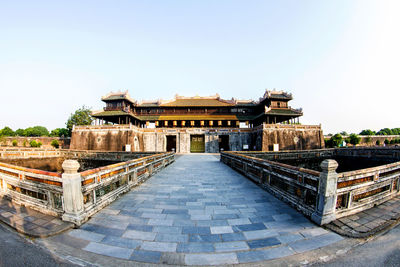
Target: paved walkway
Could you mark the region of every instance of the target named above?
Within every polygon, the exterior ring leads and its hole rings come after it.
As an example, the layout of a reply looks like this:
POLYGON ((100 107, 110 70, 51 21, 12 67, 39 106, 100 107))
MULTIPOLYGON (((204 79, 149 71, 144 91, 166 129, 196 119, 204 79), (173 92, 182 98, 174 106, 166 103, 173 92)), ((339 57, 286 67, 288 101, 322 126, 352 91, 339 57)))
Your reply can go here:
POLYGON ((14 203, 4 198, 0 198, 0 221, 1 221, 17 230, 18 232, 34 237, 45 237, 54 235, 65 231, 74 227, 72 223, 65 222, 60 219, 53 216, 47 215, 14 203))
POLYGON ((334 221, 327 225, 326 227, 342 235, 350 237, 359 238, 370 236, 387 228, 399 222, 400 218, 400 195, 379 205, 364 211, 358 213, 354 215, 344 217, 334 221))
POLYGON ((186 155, 178 157, 175 163, 154 176, 139 187, 133 190, 98 213, 79 229, 75 229, 50 239, 55 242, 59 242, 84 251, 138 262, 195 265, 233 264, 263 261, 283 257, 316 249, 340 241, 342 237, 317 226, 293 209, 260 188, 244 177, 220 162, 215 155, 186 155))

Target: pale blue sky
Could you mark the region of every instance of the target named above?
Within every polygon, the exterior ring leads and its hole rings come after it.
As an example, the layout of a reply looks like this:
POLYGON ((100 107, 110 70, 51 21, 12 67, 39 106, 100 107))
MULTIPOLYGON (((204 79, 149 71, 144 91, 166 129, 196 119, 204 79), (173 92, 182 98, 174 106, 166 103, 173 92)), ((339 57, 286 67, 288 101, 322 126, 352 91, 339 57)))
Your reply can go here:
POLYGON ((187 96, 220 94, 222 98, 257 99, 262 96, 266 88, 289 91, 295 96, 290 106, 303 108, 304 115, 300 121, 304 124, 322 124, 325 133, 342 131, 357 132, 366 128, 378 130, 384 127, 400 127, 398 116, 400 57, 400 0, 353 1, 349 0, 337 1, 203 1, 4 1, 0 1, 0 90, 1 94, 0 127, 9 126, 15 130, 41 124, 51 129, 64 126, 69 114, 84 104, 96 110, 104 106, 100 98, 110 91, 129 90, 131 96, 137 100, 171 99, 176 93, 187 96))

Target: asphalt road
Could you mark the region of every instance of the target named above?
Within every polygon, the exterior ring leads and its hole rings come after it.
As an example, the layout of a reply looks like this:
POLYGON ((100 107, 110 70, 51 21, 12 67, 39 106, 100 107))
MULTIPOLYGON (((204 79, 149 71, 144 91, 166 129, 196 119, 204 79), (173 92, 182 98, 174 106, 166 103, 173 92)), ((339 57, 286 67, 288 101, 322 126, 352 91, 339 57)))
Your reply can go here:
POLYGON ((65 267, 74 266, 78 266, 80 265, 75 265, 60 259, 54 256, 49 252, 35 244, 30 240, 26 238, 22 237, 13 230, 8 229, 8 227, 0 223, 0 266, 5 266, 9 267, 18 266, 60 266, 65 267))
POLYGON ((333 267, 340 266, 353 267, 360 266, 383 266, 387 267, 396 266, 400 266, 400 224, 398 226, 392 229, 388 232, 386 234, 382 235, 371 241, 350 251, 346 254, 333 260, 333 261, 322 264, 320 263, 313 266, 333 267))

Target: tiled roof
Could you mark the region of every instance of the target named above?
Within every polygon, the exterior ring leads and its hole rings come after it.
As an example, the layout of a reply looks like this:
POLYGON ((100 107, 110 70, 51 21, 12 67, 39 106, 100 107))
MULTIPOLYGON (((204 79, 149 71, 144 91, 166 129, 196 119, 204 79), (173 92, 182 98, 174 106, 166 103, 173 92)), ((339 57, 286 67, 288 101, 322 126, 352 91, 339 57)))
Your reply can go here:
POLYGON ((118 92, 116 93, 112 92, 108 94, 107 95, 102 97, 102 101, 122 100, 126 100, 132 103, 136 102, 130 97, 130 96, 128 92, 127 91, 125 92, 118 92))
POLYGON ((234 106, 234 104, 225 102, 217 99, 213 99, 195 98, 188 98, 184 99, 177 99, 170 102, 161 104, 160 106, 171 107, 183 107, 190 106, 207 107, 228 106, 234 106))
POLYGON ((194 120, 238 120, 237 116, 233 115, 159 115, 161 116, 153 115, 138 115, 137 117, 141 120, 145 121, 146 120, 171 120, 169 121, 178 120, 183 120, 187 121, 194 120))
POLYGON ((96 113, 92 113, 92 116, 95 117, 103 117, 120 116, 130 116, 136 118, 138 117, 130 113, 125 112, 121 110, 117 110, 119 111, 105 111, 96 113))
POLYGON ((292 109, 275 109, 273 108, 265 114, 270 115, 279 115, 296 116, 301 116, 303 113, 300 111, 292 109))

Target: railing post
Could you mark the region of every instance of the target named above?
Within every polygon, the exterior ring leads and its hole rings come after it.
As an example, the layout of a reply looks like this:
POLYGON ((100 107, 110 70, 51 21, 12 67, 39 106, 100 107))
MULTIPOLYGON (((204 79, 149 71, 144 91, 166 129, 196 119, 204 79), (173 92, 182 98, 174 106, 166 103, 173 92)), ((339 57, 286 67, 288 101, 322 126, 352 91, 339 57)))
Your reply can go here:
POLYGON ((316 211, 312 214, 311 219, 316 223, 320 225, 326 224, 336 219, 335 208, 336 210, 337 194, 337 184, 338 176, 336 172, 338 165, 337 161, 330 159, 322 161, 321 165, 322 171, 319 177, 319 185, 317 199, 316 207, 316 211))
POLYGON ((82 224, 85 218, 84 213, 84 207, 82 190, 81 185, 81 175, 77 172, 80 166, 77 160, 65 160, 62 165, 64 172, 62 175, 63 193, 63 197, 64 201, 63 203, 64 213, 62 217, 63 220, 75 223, 78 226, 82 224))

